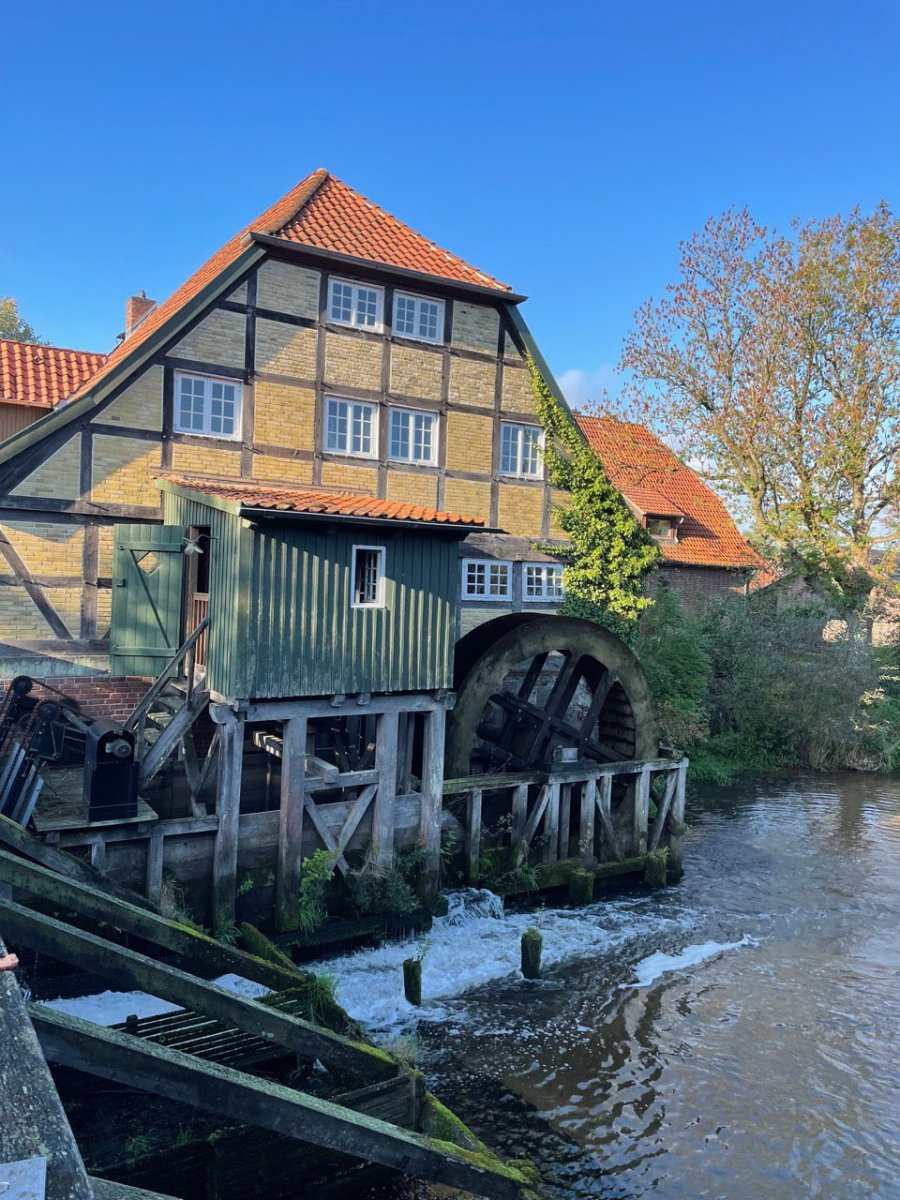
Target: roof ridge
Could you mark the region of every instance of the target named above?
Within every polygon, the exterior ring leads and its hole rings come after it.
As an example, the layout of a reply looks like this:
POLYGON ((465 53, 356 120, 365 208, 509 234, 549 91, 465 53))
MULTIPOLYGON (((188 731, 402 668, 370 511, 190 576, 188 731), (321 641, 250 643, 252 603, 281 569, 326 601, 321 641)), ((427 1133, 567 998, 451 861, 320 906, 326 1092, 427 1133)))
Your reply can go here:
POLYGON ((84 350, 71 347, 64 347, 46 343, 24 341, 20 339, 0 337, 0 344, 4 344, 21 346, 31 349, 54 351, 58 353, 77 354, 93 357, 107 358, 109 352, 84 350))
POLYGON ((290 221, 296 218, 302 210, 323 184, 330 178, 336 178, 325 168, 318 168, 302 179, 271 205, 254 221, 250 222, 238 236, 242 237, 249 232, 256 232, 272 235, 290 221), (288 204, 292 205, 287 213, 282 216, 282 209, 288 204))

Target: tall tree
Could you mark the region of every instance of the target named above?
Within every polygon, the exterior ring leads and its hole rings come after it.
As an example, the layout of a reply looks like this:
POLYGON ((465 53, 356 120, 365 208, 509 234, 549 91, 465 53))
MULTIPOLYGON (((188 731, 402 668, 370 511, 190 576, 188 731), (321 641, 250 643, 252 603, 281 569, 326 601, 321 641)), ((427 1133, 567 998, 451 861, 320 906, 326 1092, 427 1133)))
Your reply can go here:
POLYGON ((713 219, 681 247, 680 278, 660 300, 650 300, 640 309, 624 347, 622 365, 632 371, 631 398, 639 413, 696 463, 721 490, 746 503, 759 547, 813 583, 827 588, 852 606, 867 592, 884 551, 900 541, 900 224, 883 203, 868 217, 859 211, 794 228, 790 238, 771 233, 744 210, 713 219))
POLYGON ((0 338, 32 343, 45 344, 43 339, 38 336, 32 326, 22 318, 19 312, 17 301, 11 297, 0 297, 0 338))

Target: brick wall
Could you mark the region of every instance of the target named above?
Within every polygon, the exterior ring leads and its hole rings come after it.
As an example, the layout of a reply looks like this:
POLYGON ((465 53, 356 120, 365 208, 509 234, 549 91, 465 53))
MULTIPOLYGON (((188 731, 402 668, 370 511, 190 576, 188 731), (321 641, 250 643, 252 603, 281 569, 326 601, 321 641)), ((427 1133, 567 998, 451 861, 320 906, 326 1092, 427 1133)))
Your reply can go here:
POLYGON ((714 567, 675 566, 666 564, 660 568, 660 576, 665 582, 678 596, 684 608, 695 611, 716 600, 723 598, 728 595, 744 593, 745 573, 740 571, 714 567))
MULTIPOLYGON (((130 677, 113 677, 97 675, 91 676, 62 678, 58 677, 47 678, 46 682, 77 702, 82 715, 87 718, 103 718, 115 721, 122 721, 128 716, 153 682, 152 678, 130 677)), ((35 686, 32 693, 38 699, 54 699, 55 693, 35 686)), ((10 680, 3 680, 0 684, 0 689, 5 690, 10 680)))

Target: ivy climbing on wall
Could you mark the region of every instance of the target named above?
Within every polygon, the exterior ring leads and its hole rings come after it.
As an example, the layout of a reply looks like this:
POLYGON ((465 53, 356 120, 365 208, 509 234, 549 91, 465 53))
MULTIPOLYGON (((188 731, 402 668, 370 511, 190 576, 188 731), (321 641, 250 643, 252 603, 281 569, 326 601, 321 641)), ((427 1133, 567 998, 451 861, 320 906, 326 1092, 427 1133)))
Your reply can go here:
POLYGON ((560 611, 567 615, 598 621, 631 644, 635 636, 638 616, 654 602, 644 592, 644 581, 661 560, 661 550, 631 512, 619 491, 611 484, 599 460, 563 406, 552 394, 534 361, 529 357, 528 363, 539 418, 546 434, 544 456, 547 479, 556 487, 569 493, 569 502, 556 509, 556 522, 571 540, 566 547, 542 545, 539 549, 564 561, 563 580, 567 594, 560 611))

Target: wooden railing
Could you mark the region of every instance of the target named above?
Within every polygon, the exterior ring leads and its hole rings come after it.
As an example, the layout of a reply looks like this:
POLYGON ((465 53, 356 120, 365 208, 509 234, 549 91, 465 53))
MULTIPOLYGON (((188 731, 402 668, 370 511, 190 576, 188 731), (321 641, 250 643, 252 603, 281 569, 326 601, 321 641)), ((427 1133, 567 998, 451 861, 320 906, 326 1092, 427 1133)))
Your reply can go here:
POLYGON ((677 837, 683 827, 687 758, 606 763, 562 762, 549 771, 481 775, 444 781, 444 797, 466 797, 465 844, 468 881, 478 883, 483 837, 482 814, 484 793, 506 792, 503 826, 492 831, 494 840, 509 846, 513 863, 527 861, 533 842, 540 841, 543 866, 570 859, 622 861, 628 856, 641 856, 659 848, 664 832, 677 837), (614 781, 624 779, 632 785, 614 811, 612 804, 614 781), (660 776, 666 778, 660 794, 654 799, 655 815, 651 823, 650 813, 653 781, 660 776))
POLYGON ((209 608, 209 593, 194 593, 190 601, 188 632, 191 633, 202 625, 204 630, 196 645, 195 665, 206 667, 206 653, 207 639, 206 628, 208 624, 209 608))

